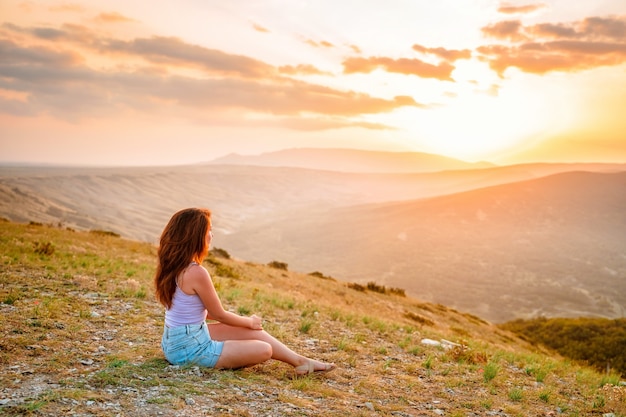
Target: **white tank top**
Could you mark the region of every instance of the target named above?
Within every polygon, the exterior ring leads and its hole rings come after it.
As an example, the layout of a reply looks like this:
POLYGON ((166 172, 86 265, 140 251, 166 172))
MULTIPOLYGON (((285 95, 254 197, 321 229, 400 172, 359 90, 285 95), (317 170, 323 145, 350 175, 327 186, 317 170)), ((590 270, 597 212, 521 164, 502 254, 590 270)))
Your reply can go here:
MULTIPOLYGON (((165 315, 165 324, 169 327, 174 327, 188 325, 195 325, 200 324, 206 320, 207 315, 207 311, 199 296, 196 294, 190 295, 183 292, 181 288, 179 288, 177 283, 175 292, 173 296, 171 308, 166 310, 165 315)), ((192 265, 197 263, 193 262, 192 265)))

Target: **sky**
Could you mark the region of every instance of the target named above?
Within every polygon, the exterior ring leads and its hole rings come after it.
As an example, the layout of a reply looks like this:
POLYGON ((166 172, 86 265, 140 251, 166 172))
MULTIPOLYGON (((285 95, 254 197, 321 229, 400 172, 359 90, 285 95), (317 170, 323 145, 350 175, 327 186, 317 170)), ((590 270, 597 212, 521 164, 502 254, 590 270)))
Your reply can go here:
POLYGON ((0 162, 88 165, 175 165, 207 161, 232 153, 250 155, 290 148, 350 148, 399 152, 413 151, 439 154, 472 162, 485 161, 501 164, 532 162, 626 162, 626 0, 493 1, 489 0, 314 0, 219 0, 138 1, 118 0, 52 1, 1 1, 0 6, 0 162))

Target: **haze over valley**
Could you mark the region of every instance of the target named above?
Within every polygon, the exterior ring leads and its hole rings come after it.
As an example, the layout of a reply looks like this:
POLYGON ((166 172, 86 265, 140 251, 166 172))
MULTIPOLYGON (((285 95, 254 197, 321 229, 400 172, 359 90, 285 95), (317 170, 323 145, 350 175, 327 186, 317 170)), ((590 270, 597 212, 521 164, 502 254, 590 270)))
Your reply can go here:
POLYGON ((473 164, 423 153, 366 152, 334 149, 296 149, 245 157, 234 155, 195 165, 140 167, 3 166, 0 170, 0 216, 19 222, 33 221, 63 225, 71 228, 111 230, 127 238, 157 243, 162 228, 175 210, 190 206, 206 206, 214 212, 214 245, 241 259, 264 263, 275 260, 288 263, 290 269, 306 272, 318 271, 342 281, 379 284, 400 288, 419 299, 443 304, 494 322, 539 316, 558 317, 596 316, 613 318, 625 316, 626 300, 626 164, 593 163, 577 164, 524 164, 501 166, 484 163, 473 164))

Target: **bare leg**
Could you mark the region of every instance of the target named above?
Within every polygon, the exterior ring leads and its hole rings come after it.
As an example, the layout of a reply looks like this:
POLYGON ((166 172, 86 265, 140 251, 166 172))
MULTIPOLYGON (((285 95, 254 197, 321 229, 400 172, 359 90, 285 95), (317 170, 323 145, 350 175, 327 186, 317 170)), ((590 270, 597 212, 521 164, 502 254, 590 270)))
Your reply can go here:
POLYGON ((216 364, 216 368, 237 368, 261 363, 271 358, 290 364, 295 367, 312 364, 312 370, 329 370, 329 364, 307 358, 294 352, 264 330, 255 330, 218 323, 208 324, 211 339, 225 341, 224 348, 220 357, 216 364))

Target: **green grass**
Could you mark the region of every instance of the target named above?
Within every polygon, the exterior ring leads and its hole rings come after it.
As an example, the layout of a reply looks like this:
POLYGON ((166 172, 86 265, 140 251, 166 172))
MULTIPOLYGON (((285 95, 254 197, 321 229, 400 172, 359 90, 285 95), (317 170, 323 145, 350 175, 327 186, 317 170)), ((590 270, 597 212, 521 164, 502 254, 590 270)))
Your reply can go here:
POLYGON ((483 371, 483 378, 484 382, 489 382, 493 380, 498 374, 500 369, 499 365, 493 362, 489 362, 484 366, 483 371))

